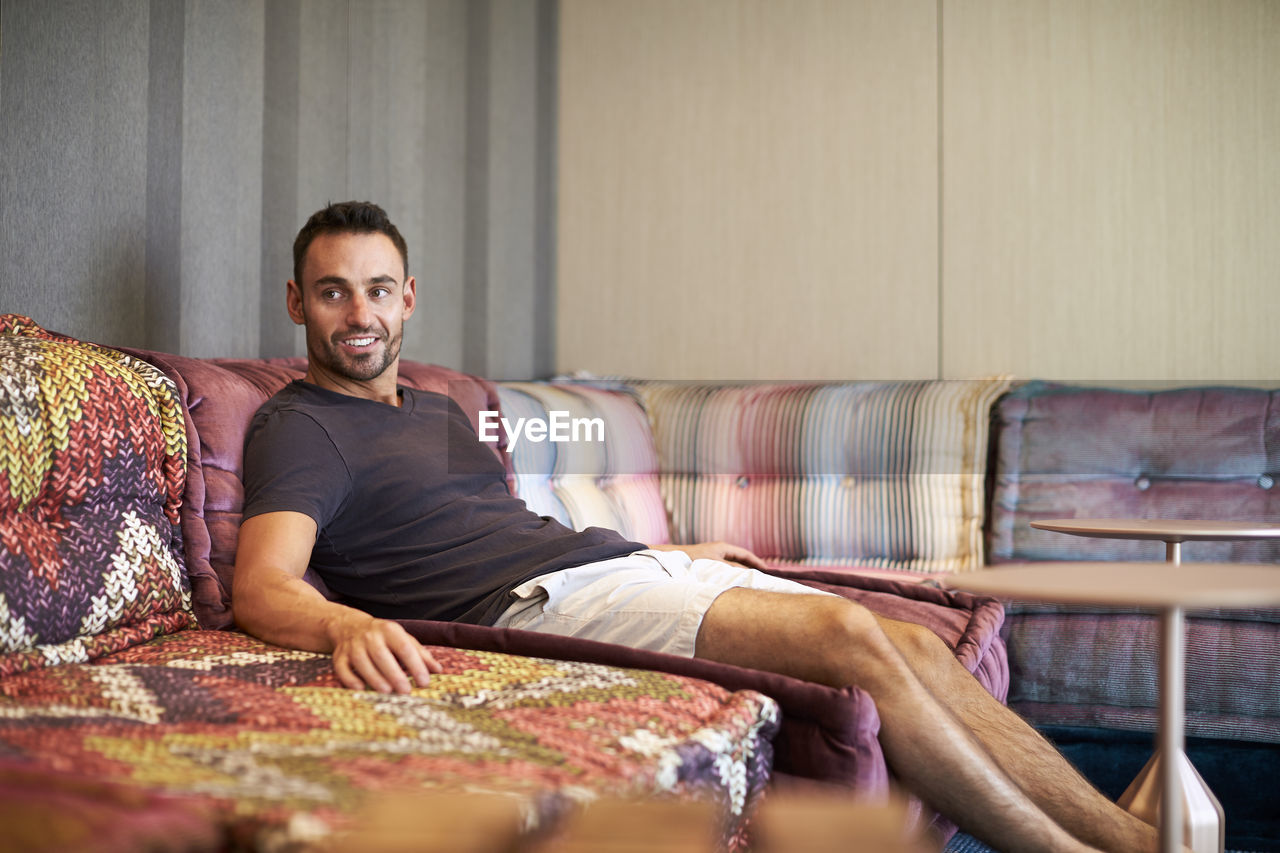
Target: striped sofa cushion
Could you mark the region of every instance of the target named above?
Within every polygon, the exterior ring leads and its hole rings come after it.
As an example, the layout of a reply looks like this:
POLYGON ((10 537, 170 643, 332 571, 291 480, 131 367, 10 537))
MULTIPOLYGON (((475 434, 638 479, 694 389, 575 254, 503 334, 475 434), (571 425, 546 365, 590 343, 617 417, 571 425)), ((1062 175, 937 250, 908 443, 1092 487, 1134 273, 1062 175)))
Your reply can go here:
POLYGON ((662 471, 661 483, 674 541, 728 540, 747 546, 766 559, 809 564, 848 564, 925 573, 976 570, 983 566, 983 508, 990 408, 1010 383, 1005 379, 963 381, 714 384, 642 381, 635 386, 650 416, 662 471))
POLYGON ((183 566, 178 522, 185 477, 186 436, 175 388, 158 370, 125 354, 46 331, 25 316, 0 315, 0 676, 51 665, 89 660, 160 635, 196 626, 183 566))
POLYGON ((629 539, 648 544, 663 544, 671 541, 659 485, 658 460, 646 414, 634 397, 625 390, 570 384, 510 382, 498 386, 502 413, 507 423, 507 444, 514 470, 514 491, 537 513, 555 518, 574 529, 596 526, 616 530, 629 539), (555 441, 525 432, 531 421, 549 423, 558 418, 568 440, 555 441), (579 434, 571 432, 576 421, 579 434))

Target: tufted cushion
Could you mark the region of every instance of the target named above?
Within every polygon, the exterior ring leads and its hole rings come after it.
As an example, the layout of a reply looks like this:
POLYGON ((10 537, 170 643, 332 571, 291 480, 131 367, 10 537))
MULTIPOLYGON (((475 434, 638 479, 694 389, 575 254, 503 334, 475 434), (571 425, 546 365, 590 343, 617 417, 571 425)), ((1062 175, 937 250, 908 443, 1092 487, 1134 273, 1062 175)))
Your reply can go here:
POLYGON ((662 469, 662 486, 675 542, 727 539, 750 548, 767 559, 815 564, 848 564, 918 572, 969 571, 983 567, 982 519, 990 408, 1009 383, 1005 380, 721 385, 700 383, 643 382, 636 386, 650 416, 662 469))
MULTIPOLYGON (((1011 392, 998 406, 1000 444, 997 453, 991 520, 991 562, 1030 560, 1162 560, 1163 543, 1083 538, 1030 528, 1031 520, 1078 517, 1251 520, 1268 522, 1280 518, 1280 392, 1245 388, 1192 388, 1153 392, 1065 386, 1035 382, 1011 392)), ((1280 562, 1280 539, 1249 542, 1202 542, 1183 548, 1183 559, 1219 562, 1280 562)))
MULTIPOLYGON (((188 433, 192 436, 187 457, 188 476, 182 518, 187 570, 191 580, 196 615, 204 628, 231 627, 230 592, 243 499, 242 471, 244 439, 253 414, 262 403, 287 383, 305 374, 306 359, 200 359, 140 350, 134 353, 159 367, 176 383, 187 417, 188 433)), ((480 410, 497 408, 497 394, 489 383, 449 369, 402 360, 399 367, 402 384, 451 395, 475 420, 480 410)), ((319 579, 308 575, 309 580, 323 589, 319 579)), ((500 443, 495 450, 506 462, 500 443)))
POLYGON ((196 626, 182 568, 178 518, 184 479, 185 434, 175 389, 157 369, 121 353, 45 331, 26 317, 0 316, 0 541, 0 676, 47 665, 88 660, 162 634, 196 626))
MULTIPOLYGON (((1177 518, 1280 521, 1280 490, 1273 481, 1280 470, 1280 392, 1245 388, 1193 388, 1148 392, 1035 383, 1017 389, 1000 402, 991 527, 991 557, 996 564, 1035 560, 1164 560, 1164 543, 1079 537, 1030 528, 1031 520, 1066 517, 1177 518)), ((1134 731, 1155 731, 1158 720, 1158 627, 1156 617, 1128 610, 1010 602, 1005 627, 1012 684, 1008 703, 1035 724, 1106 727, 1134 731)), ((1186 658, 1186 727, 1189 735, 1280 743, 1280 663, 1273 651, 1280 642, 1280 610, 1199 610, 1188 615, 1186 658)), ((1280 562, 1280 541, 1190 542, 1182 547, 1183 561, 1280 562)))
POLYGON ((518 439, 509 445, 515 473, 515 491, 535 512, 556 518, 574 529, 596 526, 617 530, 630 540, 659 545, 671 541, 659 486, 656 455, 647 416, 635 398, 624 391, 569 384, 505 383, 499 387, 503 416, 514 426, 517 418, 550 420, 552 412, 559 412, 565 423, 585 423, 575 441, 569 427, 564 427, 570 441, 518 439), (598 435, 586 428, 585 421, 602 420, 604 428, 598 435))

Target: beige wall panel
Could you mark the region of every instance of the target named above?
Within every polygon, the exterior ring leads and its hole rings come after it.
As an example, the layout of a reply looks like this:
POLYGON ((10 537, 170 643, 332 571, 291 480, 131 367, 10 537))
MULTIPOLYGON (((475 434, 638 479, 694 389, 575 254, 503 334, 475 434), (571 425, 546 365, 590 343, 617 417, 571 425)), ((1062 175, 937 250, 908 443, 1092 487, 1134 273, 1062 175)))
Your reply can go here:
POLYGON ((942 343, 944 377, 962 377, 1001 371, 1048 378, 1104 380, 1280 380, 1280 351, 1273 334, 1280 309, 1280 5, 1272 0, 987 0, 943 4, 942 343))
POLYGON ((673 378, 906 378, 935 376, 937 372, 937 39, 935 3, 795 0, 562 0, 560 29, 557 342, 559 368, 673 378))

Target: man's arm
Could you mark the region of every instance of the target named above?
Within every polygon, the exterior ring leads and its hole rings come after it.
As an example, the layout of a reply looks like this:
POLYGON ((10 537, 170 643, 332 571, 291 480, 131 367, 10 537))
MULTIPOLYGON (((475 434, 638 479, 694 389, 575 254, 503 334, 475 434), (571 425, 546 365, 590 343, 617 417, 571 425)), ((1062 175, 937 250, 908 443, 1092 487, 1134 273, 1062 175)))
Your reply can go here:
POLYGON ((683 551, 693 559, 710 559, 739 564, 749 568, 766 569, 766 563, 750 550, 725 542, 718 541, 688 545, 648 545, 651 550, 672 551, 683 551))
POLYGON ((341 682, 349 688, 404 693, 410 691, 410 676, 419 686, 427 683, 430 673, 442 670, 430 653, 394 621, 378 619, 360 611, 325 599, 316 589, 303 580, 317 532, 315 521, 305 514, 293 512, 272 512, 246 519, 240 527, 232 594, 233 610, 237 624, 248 633, 275 644, 310 651, 332 653, 335 672, 341 682))

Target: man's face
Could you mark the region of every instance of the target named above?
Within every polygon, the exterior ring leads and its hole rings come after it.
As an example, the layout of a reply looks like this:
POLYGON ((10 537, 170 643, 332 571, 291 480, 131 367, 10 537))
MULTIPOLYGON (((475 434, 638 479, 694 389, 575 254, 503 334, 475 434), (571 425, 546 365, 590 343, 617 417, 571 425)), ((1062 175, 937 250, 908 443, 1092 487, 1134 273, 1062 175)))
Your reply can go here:
MULTIPOLYGON (((351 393, 356 387, 383 377, 398 362, 404 321, 413 313, 416 295, 413 277, 403 280, 403 260, 390 239, 382 234, 333 233, 317 236, 307 250, 302 267, 302 282, 289 281, 288 304, 290 314, 296 323, 305 324, 311 382, 351 393)), ((397 372, 391 371, 388 378, 394 384, 397 372)))

